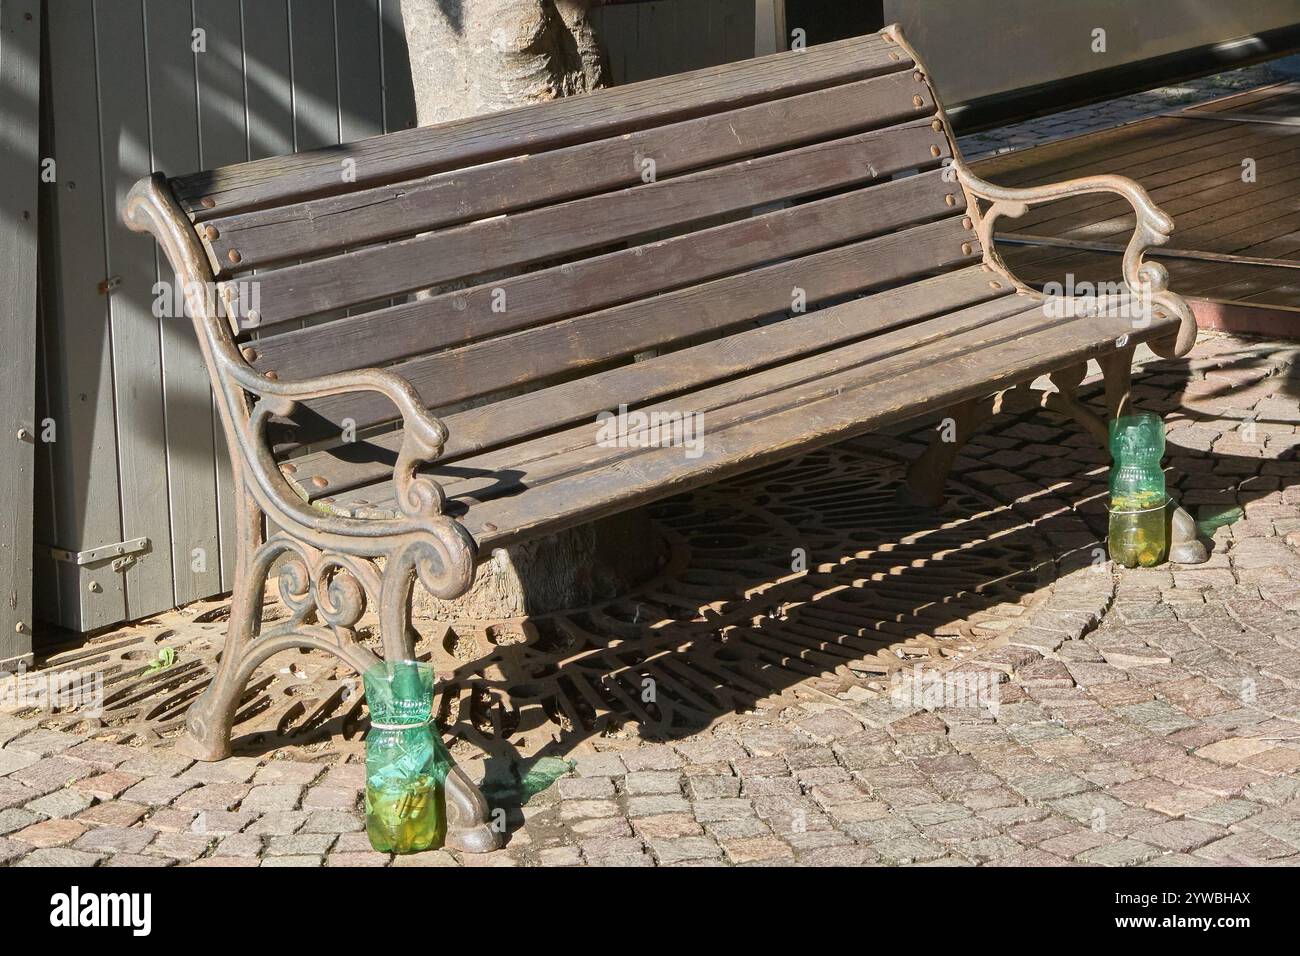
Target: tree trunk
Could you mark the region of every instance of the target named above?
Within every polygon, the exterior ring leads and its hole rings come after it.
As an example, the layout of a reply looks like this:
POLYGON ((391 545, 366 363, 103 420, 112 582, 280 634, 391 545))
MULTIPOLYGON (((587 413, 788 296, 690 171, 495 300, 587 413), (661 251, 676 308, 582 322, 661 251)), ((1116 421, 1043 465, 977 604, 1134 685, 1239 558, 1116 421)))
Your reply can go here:
MULTIPOLYGON (((419 125, 430 125, 597 89, 608 82, 608 59, 587 13, 597 0, 402 0, 402 13, 410 56, 419 125)), ((578 607, 608 598, 657 572, 665 560, 664 548, 643 511, 598 522, 519 547, 498 550, 479 566, 474 588, 461 599, 447 603, 422 594, 415 603, 416 616, 442 619, 487 620, 539 614, 565 607, 578 607)))
POLYGON ((402 0, 402 13, 409 50, 419 125, 429 125, 596 89, 608 83, 608 60, 587 13, 597 0, 402 0))

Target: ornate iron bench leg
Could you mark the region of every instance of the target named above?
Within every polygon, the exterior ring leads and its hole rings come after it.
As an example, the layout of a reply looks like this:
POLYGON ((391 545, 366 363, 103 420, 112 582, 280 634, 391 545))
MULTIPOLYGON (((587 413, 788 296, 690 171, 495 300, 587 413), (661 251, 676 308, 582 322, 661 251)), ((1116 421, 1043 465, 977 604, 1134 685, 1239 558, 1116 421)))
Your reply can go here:
MULTIPOLYGON (((354 627, 371 599, 379 599, 381 636, 386 656, 394 660, 414 657, 410 612, 417 557, 410 550, 391 557, 383 575, 373 560, 362 557, 325 553, 282 532, 265 541, 262 532, 262 515, 251 495, 243 494, 237 523, 240 544, 227 638, 215 676, 187 713, 186 732, 176 746, 186 755, 202 761, 218 761, 230 755, 232 730, 240 701, 256 668, 276 653, 300 646, 331 652, 361 674, 380 659, 357 641, 354 627), (263 630, 262 609, 268 578, 278 563, 280 596, 289 610, 289 620, 263 630)), ((460 767, 453 767, 445 785, 448 820, 447 846, 466 852, 488 852, 500 844, 500 832, 492 826, 487 800, 460 767)))
POLYGON ((1036 404, 1023 384, 1004 390, 986 398, 966 401, 947 410, 937 426, 929 446, 908 468, 905 481, 898 489, 896 497, 899 503, 912 507, 937 508, 945 501, 944 486, 959 452, 976 432, 993 417, 1004 411, 1023 410, 1036 404))
POLYGON ((490 808, 484 796, 460 767, 454 767, 446 780, 445 794, 448 817, 447 846, 462 852, 475 853, 488 852, 500 846, 500 832, 492 825, 490 808))
POLYGON ((271 560, 265 548, 261 511, 248 490, 242 487, 237 494, 236 531, 237 551, 233 590, 226 639, 216 673, 201 695, 188 708, 186 720, 186 732, 177 742, 178 751, 194 759, 209 762, 223 759, 231 754, 231 735, 236 712, 246 685, 239 679, 240 665, 247 655, 247 649, 261 627, 263 597, 271 560))
MULTIPOLYGON (((414 655, 414 632, 411 619, 411 601, 419 566, 431 556, 428 550, 419 542, 393 552, 388 557, 380 590, 380 626, 386 655, 391 659, 411 659, 414 655)), ((445 782, 447 821, 446 845, 461 852, 478 853, 493 851, 502 844, 503 830, 493 826, 492 813, 485 797, 460 767, 453 766, 445 782)))

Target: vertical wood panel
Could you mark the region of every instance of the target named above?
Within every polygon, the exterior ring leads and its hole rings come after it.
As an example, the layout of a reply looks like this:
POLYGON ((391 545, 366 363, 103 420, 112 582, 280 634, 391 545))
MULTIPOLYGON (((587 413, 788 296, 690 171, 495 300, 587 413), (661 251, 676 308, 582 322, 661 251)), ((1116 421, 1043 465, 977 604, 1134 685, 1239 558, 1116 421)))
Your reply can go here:
POLYGON ((671 0, 651 0, 651 2, 639 3, 627 8, 635 15, 636 21, 633 44, 627 55, 628 82, 633 82, 639 79, 664 75, 660 67, 660 57, 664 49, 664 44, 655 42, 656 37, 665 39, 671 36, 671 30, 665 22, 671 17, 671 0))
MULTIPOLYGON (((289 0, 292 73, 294 96, 294 131, 296 147, 300 151, 339 144, 340 140, 341 116, 339 98, 339 54, 334 0, 289 0)), ((305 320, 301 325, 322 324, 347 312, 334 312, 305 320)), ((340 160, 338 173, 341 178, 345 172, 340 160)))
POLYGON ((109 297, 123 541, 147 536, 150 548, 124 570, 128 618, 160 609, 172 601, 171 538, 166 467, 159 467, 159 453, 167 447, 162 395, 162 363, 159 319, 153 315, 153 287, 157 280, 156 253, 123 226, 116 211, 134 183, 150 172, 151 160, 142 1, 138 0, 96 0, 95 21, 100 102, 100 150, 103 165, 106 272, 118 285, 109 297))
MULTIPOLYGON (((159 249, 154 253, 159 292, 166 304, 161 317, 162 387, 166 426, 166 458, 172 538, 173 602, 180 605, 221 591, 221 581, 215 450, 222 448, 219 427, 214 427, 209 380, 190 320, 176 305, 175 275, 159 249)), ((195 54, 192 48, 193 15, 191 5, 170 0, 145 0, 145 28, 153 168, 170 173, 199 168, 198 120, 195 92, 195 54)), ((157 246, 149 237, 137 236, 135 241, 157 246)), ((128 593, 133 613, 137 606, 136 595, 128 593)))
POLYGON ((35 395, 39 112, 41 10, 39 0, 0 0, 0 127, 8 140, 0 155, 0 317, 0 437, 0 565, 0 668, 8 669, 31 653, 32 603, 33 498, 35 453, 35 395))
POLYGON ((410 71, 409 55, 401 15, 400 0, 380 0, 382 19, 381 45, 385 127, 386 132, 415 127, 416 119, 413 86, 410 71))
MULTIPOLYGON (((97 286, 106 275, 104 200, 101 177, 94 13, 92 0, 66 0, 53 6, 49 24, 51 152, 57 163, 57 183, 42 186, 50 200, 49 237, 58 249, 50 266, 41 268, 47 341, 50 345, 49 416, 55 421, 58 439, 51 446, 55 489, 55 545, 75 551, 112 544, 122 540, 108 307, 97 286)), ((57 622, 77 630, 89 630, 123 620, 126 606, 122 575, 105 565, 81 568, 65 562, 56 562, 62 600, 53 615, 57 622)))
POLYGON ((300 151, 337 144, 339 140, 339 111, 333 0, 290 0, 290 21, 294 104, 295 148, 300 151))
POLYGON ((290 53, 288 0, 242 0, 249 159, 293 153, 293 93, 289 71, 290 53))
POLYGON ((622 85, 628 82, 628 65, 629 51, 634 50, 636 39, 636 13, 634 8, 620 5, 599 7, 593 13, 593 21, 605 44, 610 64, 610 80, 613 85, 622 85))
MULTIPOLYGON (((42 185, 38 188, 39 232, 36 420, 41 427, 52 416, 51 379, 59 345, 50 342, 49 337, 53 324, 53 308, 45 292, 48 274, 58 257, 54 228, 54 202, 57 185, 42 185)), ((36 543, 49 544, 58 541, 56 518, 57 487, 54 466, 54 446, 42 439, 36 446, 36 471, 34 537, 36 543)), ((59 567, 44 548, 37 547, 33 555, 33 616, 39 619, 58 621, 76 615, 63 615, 62 606, 77 606, 77 594, 70 594, 65 602, 61 596, 59 567)), ((41 59, 40 157, 50 157, 53 152, 54 131, 50 107, 51 59, 49 48, 49 11, 43 8, 41 59)))
MULTIPOLYGON (((195 25, 206 30, 206 52, 196 54, 196 72, 200 154, 199 168, 210 168, 242 162, 248 160, 249 136, 245 90, 244 29, 239 0, 194 0, 195 25)), ((229 590, 233 585, 235 552, 234 490, 236 479, 232 469, 215 405, 210 405, 210 416, 217 439, 216 471, 222 589, 229 590)))
MULTIPOLYGON (((292 54, 288 0, 241 0, 243 30, 244 78, 248 132, 248 156, 249 160, 292 153, 294 149, 294 97, 290 67, 292 54)), ((219 438, 222 460, 220 465, 222 480, 229 483, 236 480, 230 469, 224 438, 219 438)), ((223 551, 227 578, 232 572, 231 563, 236 555, 228 548, 223 551)), ((234 518, 227 505, 225 513, 228 519, 234 518)))
POLYGON ((776 3, 778 0, 653 0, 598 7, 593 12, 593 21, 605 44, 610 60, 612 84, 619 85, 702 68, 755 56, 756 3, 776 3))
POLYGON ((378 0, 335 0, 335 18, 337 35, 338 93, 339 134, 341 142, 349 142, 381 134, 384 130, 383 84, 380 31, 380 13, 378 0))
POLYGON ((682 70, 690 70, 706 65, 712 65, 711 48, 713 36, 710 27, 711 11, 717 6, 712 3, 688 3, 678 5, 675 27, 675 44, 680 51, 680 62, 684 64, 682 70))
MULTIPOLYGON (((53 446, 41 440, 36 447, 34 506, 34 542, 47 544, 58 540, 55 519, 56 485, 52 458, 53 446)), ((62 621, 59 566, 43 548, 39 548, 32 554, 32 613, 36 619, 62 621)), ((38 317, 36 351, 37 380, 36 385, 36 418, 38 427, 52 408, 49 385, 52 349, 47 339, 50 321, 43 295, 38 292, 38 317)), ((40 203, 40 220, 43 224, 50 221, 48 202, 43 198, 40 203)), ((51 245, 43 238, 47 229, 43 226, 40 246, 43 257, 51 245)), ((42 144, 48 141, 47 117, 42 116, 42 144)), ((75 593, 68 596, 67 604, 74 607, 78 598, 75 593)))
POLYGON ((716 41, 720 49, 721 62, 730 62, 750 58, 758 54, 755 50, 756 24, 757 13, 754 0, 727 0, 721 5, 722 13, 721 18, 715 18, 714 25, 716 41))
POLYGON ((754 53, 759 56, 782 52, 789 48, 784 22, 785 17, 784 0, 755 0, 755 28, 754 53))

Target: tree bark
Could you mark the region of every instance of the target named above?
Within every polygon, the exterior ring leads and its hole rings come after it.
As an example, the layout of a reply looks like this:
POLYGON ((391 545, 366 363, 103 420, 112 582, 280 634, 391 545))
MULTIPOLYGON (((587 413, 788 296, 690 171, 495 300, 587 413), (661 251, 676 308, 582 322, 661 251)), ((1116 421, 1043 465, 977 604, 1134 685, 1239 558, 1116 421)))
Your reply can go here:
POLYGON ((596 89, 608 83, 608 60, 588 14, 597 0, 402 0, 402 13, 409 50, 419 125, 429 125, 596 89))
MULTIPOLYGON (((408 44, 419 126, 430 125, 598 89, 608 83, 608 59, 588 13, 598 0, 402 0, 402 14, 408 44)), ((665 563, 664 543, 658 539, 644 511, 603 520, 522 546, 498 550, 479 566, 474 586, 466 596, 449 603, 420 593, 414 608, 417 617, 480 621, 534 615, 604 600, 654 574, 665 563)))

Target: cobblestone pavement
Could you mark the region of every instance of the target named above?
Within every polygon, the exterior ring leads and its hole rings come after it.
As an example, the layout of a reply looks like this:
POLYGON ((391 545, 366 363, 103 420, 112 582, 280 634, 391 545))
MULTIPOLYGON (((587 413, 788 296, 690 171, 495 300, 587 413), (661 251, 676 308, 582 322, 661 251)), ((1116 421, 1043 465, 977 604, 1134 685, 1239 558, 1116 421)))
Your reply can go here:
POLYGON ((508 822, 508 846, 478 858, 440 851, 393 859, 369 850, 359 805, 364 773, 360 764, 235 757, 215 765, 41 728, 31 720, 0 716, 0 862, 16 865, 290 866, 900 864, 1064 865, 1287 864, 1300 862, 1300 501, 1294 346, 1208 336, 1189 362, 1151 362, 1138 377, 1137 402, 1168 416, 1170 481, 1193 511, 1241 507, 1242 517, 1214 531, 1216 549, 1208 565, 1124 571, 1095 560, 1105 468, 1101 454, 1061 421, 1009 421, 977 437, 962 460, 963 478, 993 489, 1058 545, 1063 574, 1014 631, 904 692, 844 700, 809 681, 749 712, 722 718, 706 731, 672 740, 598 739, 565 763, 549 757, 533 768, 544 780, 526 791, 485 788, 508 822))

